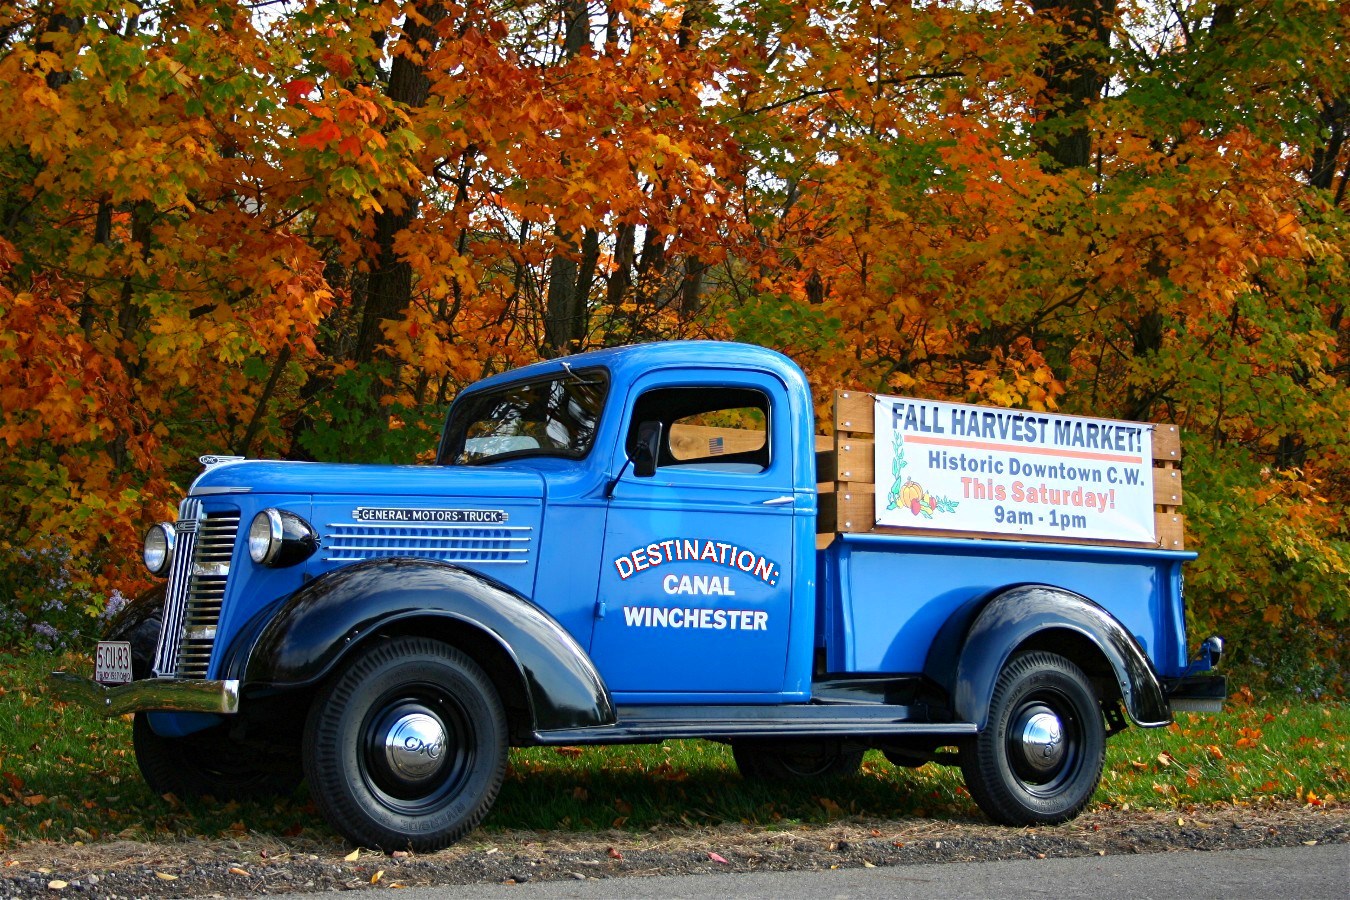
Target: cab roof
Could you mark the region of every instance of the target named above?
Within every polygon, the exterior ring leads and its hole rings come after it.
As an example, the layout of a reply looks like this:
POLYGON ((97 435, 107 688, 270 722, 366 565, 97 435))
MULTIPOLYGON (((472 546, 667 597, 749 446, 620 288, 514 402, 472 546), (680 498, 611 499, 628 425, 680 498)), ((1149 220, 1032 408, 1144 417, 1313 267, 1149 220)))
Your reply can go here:
POLYGON ((753 368, 775 373, 790 387, 809 391, 802 370, 789 358, 773 350, 745 343, 701 340, 644 343, 597 350, 539 362, 489 377, 467 388, 465 393, 489 390, 504 384, 552 376, 559 373, 597 367, 605 368, 616 382, 629 383, 641 375, 659 369, 686 366, 735 369, 753 368))

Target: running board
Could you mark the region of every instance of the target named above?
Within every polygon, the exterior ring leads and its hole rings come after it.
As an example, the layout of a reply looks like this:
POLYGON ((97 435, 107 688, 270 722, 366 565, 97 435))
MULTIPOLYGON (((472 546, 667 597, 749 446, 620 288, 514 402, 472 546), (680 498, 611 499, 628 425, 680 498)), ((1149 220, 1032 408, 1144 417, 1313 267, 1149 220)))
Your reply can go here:
POLYGON ((806 704, 769 706, 619 706, 615 725, 544 731, 533 734, 538 743, 547 745, 645 743, 669 739, 692 739, 785 738, 800 739, 923 736, 959 737, 976 735, 978 728, 973 723, 913 721, 910 707, 899 706, 839 704, 806 704))

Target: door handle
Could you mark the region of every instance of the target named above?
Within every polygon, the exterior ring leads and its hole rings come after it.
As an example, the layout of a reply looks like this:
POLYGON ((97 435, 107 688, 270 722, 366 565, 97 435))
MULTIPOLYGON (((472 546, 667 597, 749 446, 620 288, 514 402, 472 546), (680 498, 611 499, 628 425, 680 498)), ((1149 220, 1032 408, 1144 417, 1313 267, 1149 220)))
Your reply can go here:
POLYGON ((763 501, 761 505, 770 506, 781 506, 791 504, 795 502, 795 497, 790 495, 786 496, 783 496, 763 501))

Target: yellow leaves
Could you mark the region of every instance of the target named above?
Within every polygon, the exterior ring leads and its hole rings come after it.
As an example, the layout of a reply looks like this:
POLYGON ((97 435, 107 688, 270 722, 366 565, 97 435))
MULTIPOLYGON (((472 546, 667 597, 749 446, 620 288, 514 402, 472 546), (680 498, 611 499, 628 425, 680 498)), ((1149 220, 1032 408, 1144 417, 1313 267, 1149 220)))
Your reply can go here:
POLYGON ((24 103, 54 111, 59 111, 62 105, 58 93, 47 85, 44 81, 31 81, 23 90, 21 94, 24 103))

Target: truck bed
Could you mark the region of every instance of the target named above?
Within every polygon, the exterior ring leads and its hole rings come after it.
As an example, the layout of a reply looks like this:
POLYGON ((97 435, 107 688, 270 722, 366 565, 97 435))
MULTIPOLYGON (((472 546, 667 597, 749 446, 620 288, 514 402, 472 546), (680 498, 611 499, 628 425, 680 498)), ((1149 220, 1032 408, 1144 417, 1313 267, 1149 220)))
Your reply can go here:
POLYGON ((960 608, 1016 584, 1045 584, 1078 593, 1104 608, 1133 634, 1163 678, 1180 676, 1187 667, 1182 590, 1182 564, 1196 556, 1191 552, 1103 546, 870 534, 839 534, 818 556, 817 643, 823 649, 828 673, 920 673, 940 629, 960 608))

